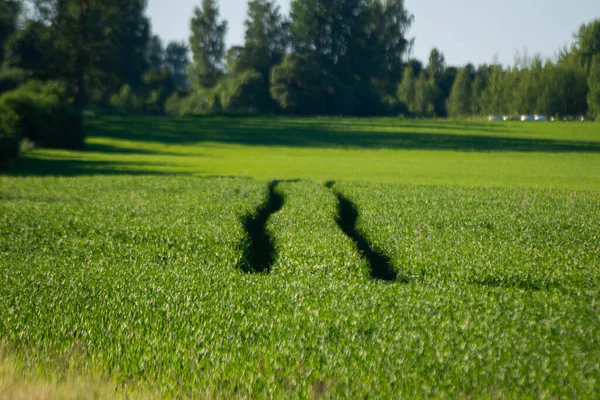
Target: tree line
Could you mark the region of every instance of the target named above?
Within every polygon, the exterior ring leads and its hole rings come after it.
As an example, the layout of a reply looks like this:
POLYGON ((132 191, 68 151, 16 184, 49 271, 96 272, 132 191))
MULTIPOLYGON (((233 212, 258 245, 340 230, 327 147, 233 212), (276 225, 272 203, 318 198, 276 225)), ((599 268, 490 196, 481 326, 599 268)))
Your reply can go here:
POLYGON ((78 112, 86 108, 135 113, 178 114, 237 113, 315 115, 399 115, 426 117, 462 117, 491 114, 600 115, 600 19, 581 26, 571 47, 564 48, 553 61, 521 54, 510 68, 495 61, 488 65, 447 66, 443 53, 433 48, 426 64, 410 57, 414 41, 407 36, 413 20, 403 0, 292 0, 290 15, 284 15, 274 0, 249 0, 243 46, 226 47, 227 21, 221 18, 217 0, 202 0, 190 17, 190 41, 164 44, 152 31, 150 21, 146 14, 146 0, 0 0, 0 108, 5 116, 0 121, 0 136, 18 138, 17 132, 37 144, 77 147, 83 143, 78 112), (68 122, 70 131, 81 131, 66 138, 59 133, 68 122), (34 122, 45 119, 45 125, 34 122))
POLYGON ((227 22, 220 17, 218 0, 202 0, 190 18, 190 41, 164 44, 152 31, 144 0, 0 0, 0 92, 15 85, 16 78, 63 82, 66 95, 74 106, 133 112, 185 114, 222 112, 315 115, 398 115, 435 117, 530 113, 550 115, 600 115, 598 103, 598 76, 600 49, 600 19, 581 26, 570 49, 565 47, 553 61, 521 54, 510 68, 494 62, 488 65, 455 67, 446 65, 444 55, 437 49, 432 50, 426 64, 409 57, 414 42, 407 35, 413 21, 402 0, 292 0, 290 14, 284 16, 274 0, 249 0, 244 45, 226 49, 227 22))
POLYGON ((446 65, 444 55, 437 49, 432 49, 426 67, 421 61, 408 58, 414 41, 406 36, 414 17, 405 9, 403 0, 345 0, 335 1, 313 0, 292 0, 290 16, 282 15, 274 0, 253 0, 249 2, 244 46, 225 49, 227 22, 219 18, 218 3, 214 0, 203 0, 191 20, 190 48, 193 58, 188 69, 189 91, 171 96, 166 109, 172 113, 206 113, 223 111, 249 113, 282 113, 302 115, 403 115, 423 117, 463 117, 494 114, 510 115, 527 114, 542 114, 550 116, 600 116, 600 18, 581 26, 571 47, 562 49, 555 60, 544 60, 539 56, 517 55, 513 66, 506 67, 497 62, 486 65, 457 67, 446 65))

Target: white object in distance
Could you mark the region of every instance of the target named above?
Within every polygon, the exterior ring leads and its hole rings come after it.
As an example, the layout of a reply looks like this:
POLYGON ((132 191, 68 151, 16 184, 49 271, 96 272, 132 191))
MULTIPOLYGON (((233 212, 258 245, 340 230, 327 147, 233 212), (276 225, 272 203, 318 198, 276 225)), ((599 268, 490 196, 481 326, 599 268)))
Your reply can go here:
POLYGON ((535 121, 548 121, 548 117, 543 115, 535 115, 534 117, 535 121))
POLYGON ((530 115, 521 115, 520 120, 523 122, 528 121, 532 121, 535 119, 530 115))
POLYGON ((488 117, 488 121, 501 121, 501 117, 496 115, 491 115, 488 117))

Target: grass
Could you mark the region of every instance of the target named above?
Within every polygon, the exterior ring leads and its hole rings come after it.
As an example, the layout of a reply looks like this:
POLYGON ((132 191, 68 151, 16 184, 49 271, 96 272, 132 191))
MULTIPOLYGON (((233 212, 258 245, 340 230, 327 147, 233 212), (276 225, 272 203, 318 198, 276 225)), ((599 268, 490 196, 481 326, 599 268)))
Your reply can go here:
POLYGON ((0 391, 3 399, 20 400, 49 400, 56 399, 73 400, 104 399, 108 398, 121 399, 150 399, 160 397, 160 393, 149 393, 135 387, 122 385, 109 379, 100 379, 101 374, 82 372, 81 368, 63 370, 59 373, 51 373, 40 371, 34 366, 26 366, 14 357, 3 355, 0 359, 0 391))
POLYGON ((594 124, 487 124, 432 121, 325 119, 267 119, 102 117, 91 122, 90 150, 82 152, 36 150, 0 180, 0 391, 14 397, 58 397, 74 393, 77 398, 96 393, 101 397, 320 398, 473 397, 477 398, 564 397, 594 398, 600 396, 599 288, 600 278, 600 192, 598 184, 600 129, 594 124), (409 164, 423 173, 416 176, 401 167, 409 164), (448 171, 456 163, 464 166, 460 173, 448 171), (382 258, 388 271, 380 276, 382 258), (477 160, 492 164, 484 170, 477 160))
POLYGON ((267 180, 312 179, 316 181, 362 181, 387 183, 483 186, 514 186, 579 188, 600 188, 600 127, 592 123, 493 123, 335 118, 300 119, 276 118, 189 118, 104 116, 89 121, 88 149, 82 153, 56 150, 36 150, 28 154, 15 173, 22 175, 58 175, 69 176, 115 174, 222 176, 241 176, 267 180))

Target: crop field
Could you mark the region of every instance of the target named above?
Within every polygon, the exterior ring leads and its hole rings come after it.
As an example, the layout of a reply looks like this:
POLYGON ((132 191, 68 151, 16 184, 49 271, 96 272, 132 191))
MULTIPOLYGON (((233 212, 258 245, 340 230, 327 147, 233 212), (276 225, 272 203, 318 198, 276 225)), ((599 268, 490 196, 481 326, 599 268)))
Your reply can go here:
POLYGON ((60 397, 74 375, 104 387, 81 390, 82 396, 250 398, 382 398, 442 397, 507 398, 537 397, 600 398, 600 124, 519 124, 381 119, 186 118, 100 116, 89 120, 88 149, 80 152, 35 149, 0 178, 0 392, 27 397, 29 385, 53 382, 48 397, 60 397))

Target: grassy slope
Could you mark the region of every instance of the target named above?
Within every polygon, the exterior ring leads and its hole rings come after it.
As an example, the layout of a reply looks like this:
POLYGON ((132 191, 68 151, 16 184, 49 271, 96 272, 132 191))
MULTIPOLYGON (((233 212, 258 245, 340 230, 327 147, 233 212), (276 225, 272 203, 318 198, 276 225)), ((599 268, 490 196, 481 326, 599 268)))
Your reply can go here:
POLYGON ((117 173, 154 174, 178 174, 242 176, 264 179, 297 179, 361 181, 392 183, 431 184, 453 184, 473 186, 507 186, 600 188, 600 125, 588 123, 550 123, 544 124, 455 122, 439 121, 405 121, 394 119, 364 119, 204 118, 114 117, 91 119, 87 152, 71 152, 56 150, 37 150, 29 154, 18 172, 26 174, 61 174, 68 175, 117 173))
POLYGON ((104 117, 94 121, 90 150, 83 152, 36 150, 13 174, 0 179, 0 350, 6 347, 9 357, 0 364, 0 385, 18 395, 42 389, 61 395, 72 381, 76 391, 120 394, 111 381, 141 383, 139 393, 193 394, 208 397, 388 397, 443 396, 506 397, 535 396, 597 397, 600 368, 598 287, 600 256, 598 234, 598 126, 590 124, 495 125, 466 123, 381 120, 185 119, 104 117), (242 274, 236 266, 244 251, 241 218, 265 200, 267 184, 250 180, 172 176, 175 163, 181 174, 236 175, 246 169, 255 177, 293 177, 347 180, 437 183, 452 185, 424 186, 339 182, 333 186, 356 203, 359 213, 357 228, 389 257, 407 281, 387 283, 372 279, 353 242, 336 227, 336 197, 322 183, 283 182, 275 188, 285 199, 284 207, 267 222, 277 256, 269 274, 242 274), (13 373, 13 356, 45 372, 38 378, 13 373), (53 379, 43 377, 68 364, 85 377, 53 379), (423 173, 416 176, 403 165, 412 165, 423 173), (462 171, 448 173, 449 165, 462 165, 462 171), (347 158, 345 169, 329 169, 347 158), (510 186, 505 188, 467 188, 463 186, 510 186), (108 381, 96 377, 89 370, 111 377, 108 381), (129 176, 134 172, 167 176, 129 176), (522 188, 518 185, 552 187, 548 189, 522 188), (385 174, 375 176, 378 162, 385 174), (55 174, 74 177, 44 177, 55 174))

